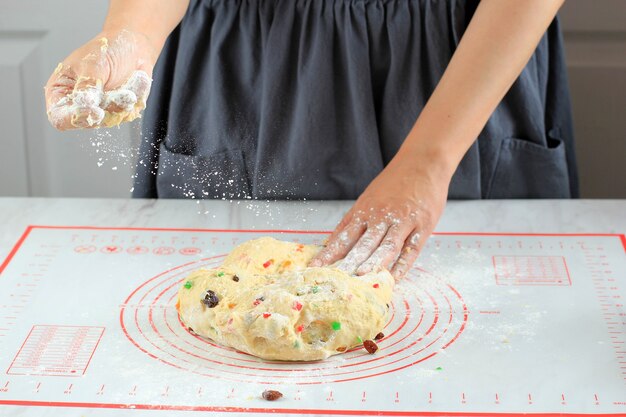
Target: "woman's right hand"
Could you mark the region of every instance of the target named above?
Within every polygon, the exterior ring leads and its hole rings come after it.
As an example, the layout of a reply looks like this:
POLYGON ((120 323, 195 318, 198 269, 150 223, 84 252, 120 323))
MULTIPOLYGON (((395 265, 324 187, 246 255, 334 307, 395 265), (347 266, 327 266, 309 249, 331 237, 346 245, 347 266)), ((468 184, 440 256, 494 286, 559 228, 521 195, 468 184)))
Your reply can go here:
POLYGON ((58 130, 85 128, 109 127, 138 118, 145 107, 152 80, 151 75, 158 53, 147 37, 139 33, 126 30, 113 32, 103 32, 72 53, 62 62, 56 68, 45 86, 46 107, 49 121, 58 130))

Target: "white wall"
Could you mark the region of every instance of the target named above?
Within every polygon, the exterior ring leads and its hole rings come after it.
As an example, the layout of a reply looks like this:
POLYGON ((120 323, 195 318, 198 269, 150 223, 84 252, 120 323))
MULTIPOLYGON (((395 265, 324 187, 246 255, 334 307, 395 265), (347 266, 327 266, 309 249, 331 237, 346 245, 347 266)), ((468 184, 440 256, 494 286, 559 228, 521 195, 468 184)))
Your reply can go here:
MULTIPOLYGON (((3 0, 0 4, 0 180, 0 196, 79 196, 128 197, 131 184, 133 158, 127 152, 138 139, 138 124, 107 130, 61 133, 54 130, 47 122, 42 88, 50 74, 60 60, 99 31, 106 11, 107 2, 99 0, 3 0)), ((626 197, 626 0, 567 0, 561 14, 563 20, 574 110, 583 197, 626 197)))

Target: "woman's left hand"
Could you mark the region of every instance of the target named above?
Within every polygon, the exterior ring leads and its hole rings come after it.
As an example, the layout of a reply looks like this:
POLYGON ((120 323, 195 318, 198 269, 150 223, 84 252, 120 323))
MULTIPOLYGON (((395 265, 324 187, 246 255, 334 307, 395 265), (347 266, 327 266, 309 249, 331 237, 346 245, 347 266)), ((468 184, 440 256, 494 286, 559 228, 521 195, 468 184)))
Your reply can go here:
POLYGON ((349 273, 365 274, 379 267, 387 267, 396 279, 402 278, 414 263, 422 247, 436 225, 445 206, 451 174, 440 165, 433 164, 433 159, 425 155, 410 158, 399 154, 391 162, 370 184, 343 218, 329 238, 325 247, 310 262, 309 266, 325 266, 343 258, 337 267, 349 273))

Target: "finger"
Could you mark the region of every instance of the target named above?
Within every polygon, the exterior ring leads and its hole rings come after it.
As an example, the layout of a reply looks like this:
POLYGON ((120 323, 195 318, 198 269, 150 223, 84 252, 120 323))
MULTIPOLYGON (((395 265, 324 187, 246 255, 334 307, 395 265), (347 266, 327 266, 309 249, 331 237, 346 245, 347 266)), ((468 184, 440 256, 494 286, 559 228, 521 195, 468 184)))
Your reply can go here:
POLYGON ((94 106, 92 107, 77 107, 75 104, 71 109, 71 122, 72 126, 79 128, 92 128, 99 127, 105 116, 105 111, 99 107, 94 106))
POLYGON ((381 243, 378 247, 365 262, 363 262, 356 272, 357 275, 363 275, 370 272, 374 269, 380 267, 387 267, 398 255, 405 241, 411 230, 411 228, 400 224, 397 224, 390 227, 381 243))
POLYGON ((423 243, 421 234, 417 231, 413 231, 409 237, 406 240, 403 248, 390 273, 397 279, 403 278, 414 263, 418 256, 423 243))
POLYGON ((46 104, 48 109, 57 104, 61 100, 69 95, 73 90, 76 79, 76 74, 72 71, 71 67, 62 63, 59 63, 48 80, 44 89, 46 104))
POLYGON ((106 93, 104 99, 103 108, 107 111, 111 113, 129 112, 133 110, 137 102, 137 98, 136 94, 132 91, 125 89, 120 88, 120 89, 113 90, 106 93))
POLYGON ((332 235, 324 249, 321 250, 309 264, 311 266, 323 266, 331 264, 345 256, 358 240, 364 232, 366 227, 365 223, 361 222, 359 218, 354 218, 352 222, 347 225, 342 231, 332 235))
POLYGON ((327 248, 330 242, 334 242, 338 237, 351 222, 353 219, 353 208, 351 208, 342 218, 338 224, 335 227, 332 233, 324 240, 323 244, 324 248, 320 251, 313 257, 309 263, 309 266, 314 267, 322 266, 322 260, 321 258, 325 256, 327 252, 327 248))
POLYGON ((98 127, 104 118, 105 113, 101 107, 104 100, 104 92, 103 90, 104 80, 108 79, 107 69, 108 65, 106 58, 106 42, 103 42, 100 53, 96 52, 92 52, 81 59, 77 72, 78 76, 71 97, 73 102, 74 110, 71 119, 71 124, 76 127, 80 128, 93 127, 98 127))
POLYGON ((336 239, 338 236, 345 228, 356 220, 358 223, 362 219, 355 219, 354 212, 354 207, 352 207, 342 218, 340 222, 336 225, 334 230, 331 234, 326 240, 326 244, 331 241, 336 239))
POLYGON ((52 126, 58 130, 62 131, 74 128, 71 123, 71 119, 73 111, 71 104, 71 100, 67 97, 64 97, 55 104, 50 107, 47 112, 48 119, 52 126))
POLYGON ((354 273, 359 265, 371 256, 382 240, 386 233, 389 227, 386 223, 382 222, 372 227, 367 228, 365 232, 339 265, 338 268, 350 274, 354 273))
POLYGON ((98 127, 104 118, 104 112, 101 107, 103 101, 104 95, 102 87, 102 80, 88 76, 80 76, 77 80, 73 91, 71 95, 73 111, 71 115, 71 122, 72 126, 80 128, 93 127, 98 127))
POLYGON ((150 76, 144 71, 139 70, 132 73, 128 81, 121 87, 134 93, 137 99, 137 103, 141 104, 144 109, 151 88, 152 80, 150 76))
POLYGON ((104 100, 103 108, 107 111, 111 113, 129 112, 138 107, 138 111, 142 110, 146 106, 146 102, 150 89, 152 81, 145 71, 134 71, 126 82, 119 88, 106 92, 104 100))
POLYGON ((60 63, 56 68, 50 77, 44 89, 48 119, 53 126, 60 130, 65 130, 73 128, 71 124, 71 112, 70 105, 73 103, 69 97, 73 90, 75 83, 75 75, 69 66, 60 63))

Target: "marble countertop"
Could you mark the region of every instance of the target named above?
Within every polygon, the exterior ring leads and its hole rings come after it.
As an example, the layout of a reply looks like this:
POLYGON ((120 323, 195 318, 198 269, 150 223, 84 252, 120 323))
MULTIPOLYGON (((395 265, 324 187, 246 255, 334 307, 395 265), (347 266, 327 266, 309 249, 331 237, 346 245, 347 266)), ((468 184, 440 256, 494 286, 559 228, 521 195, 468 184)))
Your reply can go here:
MULTIPOLYGON (((191 229, 318 230, 332 230, 341 217, 352 205, 352 201, 297 201, 266 202, 262 201, 164 200, 114 199, 84 199, 0 198, 0 265, 29 226, 80 226, 191 229)), ((582 234, 623 234, 626 230, 626 200, 493 200, 489 201, 450 201, 435 232, 495 233, 582 234)), ((79 408, 75 398, 91 398, 85 393, 85 397, 73 397, 76 402, 72 407, 28 407, 32 405, 43 405, 43 402, 15 404, 8 400, 11 407, 0 411, 0 415, 21 416, 58 415, 76 417, 86 415, 102 417, 116 417, 128 415, 128 409, 136 406, 124 403, 125 399, 118 400, 114 395, 102 400, 102 409, 99 404, 93 408, 79 408)), ((508 322, 487 315, 477 317, 474 322, 480 338, 486 338, 489 349, 495 349, 489 340, 507 329, 518 329, 508 322), (496 327, 495 333, 485 333, 481 323, 488 323, 492 326, 500 323, 506 327, 496 327)), ((568 308, 575 308, 575 320, 594 320, 593 309, 586 310, 588 314, 581 316, 574 300, 580 300, 568 295, 567 303, 561 299, 561 307, 553 311, 568 312, 568 308)), ((536 315, 527 315, 520 330, 545 331, 529 320, 533 317, 543 317, 544 309, 552 306, 551 299, 549 304, 537 304, 543 307, 528 311, 536 315)), ((495 308, 494 299, 483 299, 468 287, 464 290, 466 297, 475 297, 475 305, 489 305, 488 313, 495 308)), ((107 322, 106 309, 95 310, 81 314, 99 325, 107 322), (99 312, 106 311, 102 317, 99 312)), ((146 408, 133 410, 133 416, 146 416, 155 415, 150 406, 146 408)), ((519 290, 514 289, 507 293, 507 302, 518 302, 515 297, 521 297, 519 290)), ((116 352, 115 337, 108 338, 108 347, 100 347, 106 352, 116 352)), ((237 398, 237 406, 253 404, 254 396, 237 398)), ((49 392, 56 392, 58 380, 46 380, 45 384, 49 392)), ((169 416, 188 416, 190 411, 172 410, 165 413, 169 416)), ((13 380, 12 390, 19 390, 25 380, 18 377, 13 380)), ((613 354, 595 341, 591 346, 608 355, 613 354)), ((530 308, 542 300, 532 297, 532 304, 524 300, 523 308, 530 308)), ((65 391, 59 388, 60 397, 49 397, 55 399, 64 398, 71 386, 65 391)), ((320 384, 313 392, 316 396, 327 387, 320 384)), ((95 381, 99 377, 97 365, 92 365, 95 381)), ((250 415, 236 410, 228 415, 235 416, 250 415)), ((271 415, 294 415, 284 413, 280 410, 273 410, 271 415)), ((7 378, 7 382, 0 382, 0 395, 4 384, 5 392, 9 383, 7 378)), ((462 259, 478 262, 480 256, 472 258, 473 255, 462 259)), ((15 332, 19 344, 25 336, 15 332)), ((471 279, 476 276, 471 273, 462 279, 471 279)), ((285 409, 291 410, 291 403, 285 402, 285 409)), ((104 286, 94 293, 103 294, 104 286)), ((624 265, 621 257, 615 265, 624 265)), ((453 366, 447 375, 453 378, 453 366)), ((31 318, 24 321, 28 323, 36 323, 31 318)), ((472 264, 474 269, 479 268, 481 264, 472 264)), ((84 382, 87 388, 94 381, 84 382)), ((610 372, 599 371, 594 364, 594 372, 610 372)), ((259 411, 256 415, 270 415, 259 411)), ((514 319, 518 316, 514 306, 514 319)), ((578 354, 574 348, 573 359, 578 354)), ((137 268, 137 264, 131 264, 131 268, 137 268)), ((115 321, 119 320, 115 309, 115 321)), ((567 346, 579 346, 576 342, 567 346)), ((597 331, 603 326, 594 326, 597 331)), ((115 271, 114 263, 109 266, 115 271)), ((618 250, 618 257, 624 254, 618 250)), ((456 269, 459 275, 463 269, 456 269)), ((18 305, 10 308, 23 308, 18 305)), ((448 369, 447 361, 443 368, 448 369)), ((67 282, 62 288, 68 288, 67 282)), ((16 317, 4 317, 11 320, 16 317)), ((614 398, 623 398, 616 394, 614 398)), ((600 396, 608 395, 603 392, 600 396)))
MULTIPOLYGON (((267 202, 261 201, 167 200, 114 199, 11 198, 0 198, 0 259, 4 259, 28 225, 65 225, 127 227, 255 229, 331 230, 351 205, 353 201, 293 201, 267 202)), ((484 200, 480 201, 450 201, 437 227, 435 232, 495 232, 528 233, 624 233, 626 229, 626 200, 484 200)))

